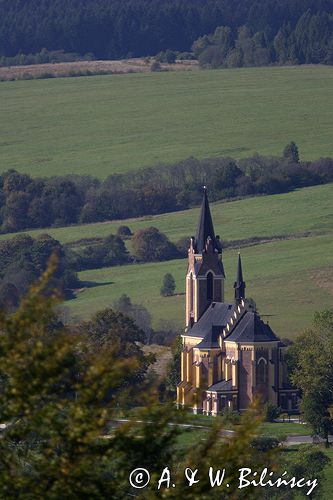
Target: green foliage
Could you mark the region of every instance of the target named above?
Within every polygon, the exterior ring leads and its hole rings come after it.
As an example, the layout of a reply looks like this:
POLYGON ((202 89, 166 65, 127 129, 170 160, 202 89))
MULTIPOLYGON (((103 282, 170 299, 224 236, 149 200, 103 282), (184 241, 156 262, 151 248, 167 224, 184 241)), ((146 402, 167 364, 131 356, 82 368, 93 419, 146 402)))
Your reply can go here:
POLYGON ((15 231, 29 227, 43 227, 51 225, 58 226, 77 222, 81 206, 81 202, 80 195, 74 183, 64 178, 54 178, 47 181, 40 179, 34 180, 29 176, 25 174, 21 174, 13 170, 10 170, 1 175, 2 194, 1 205, 2 224, 1 229, 4 232, 15 231))
POLYGON ((56 271, 52 280, 52 286, 57 287, 59 291, 69 298, 69 289, 78 285, 78 279, 73 264, 60 242, 46 234, 40 234, 37 238, 33 238, 27 235, 19 235, 7 241, 0 242, 0 302, 1 306, 8 306, 11 311, 17 307, 19 298, 23 296, 31 285, 39 276, 46 269, 48 261, 53 253, 57 254, 59 258, 57 271, 56 271))
MULTIPOLYGON (((66 53, 62 50, 49 51, 43 47, 39 53, 31 53, 27 55, 21 53, 15 56, 11 57, 6 57, 4 56, 0 57, 0 66, 14 66, 27 65, 44 64, 64 62, 79 61, 86 61, 93 60, 95 56, 91 53, 88 53, 83 57, 76 53, 66 53)), ((45 73, 44 77, 47 77, 47 74, 45 73)))
POLYGON ((153 334, 151 322, 151 316, 147 309, 143 305, 139 304, 132 303, 130 297, 124 294, 117 299, 113 302, 113 308, 118 311, 130 317, 135 323, 145 334, 144 338, 140 339, 149 345, 152 334, 153 334))
MULTIPOLYGON (((142 357, 136 345, 139 334, 132 322, 119 313, 110 310, 102 312, 79 331, 71 331, 61 326, 54 328, 56 318, 53 310, 57 296, 46 296, 50 278, 56 267, 54 259, 37 286, 31 290, 14 315, 0 314, 0 358, 2 385, 0 396, 0 420, 7 423, 0 441, 0 496, 9 500, 40 498, 55 500, 60 498, 121 499, 132 493, 128 480, 130 472, 137 467, 147 467, 153 479, 144 491, 145 498, 155 499, 161 497, 156 491, 156 483, 167 463, 176 479, 177 489, 167 491, 170 498, 193 498, 193 493, 202 499, 210 484, 206 472, 199 484, 190 489, 183 481, 184 467, 194 467, 204 471, 211 465, 218 466, 222 463, 228 472, 227 480, 236 484, 238 468, 249 462, 253 467, 274 466, 275 458, 271 453, 259 457, 250 446, 259 424, 255 409, 243 416, 234 436, 226 444, 218 439, 221 427, 218 421, 196 447, 181 454, 175 453, 176 437, 181 433, 177 425, 169 426, 170 422, 176 423, 182 420, 182 414, 169 405, 156 405, 152 396, 140 400, 146 406, 134 413, 126 424, 116 420, 119 405, 139 397, 135 377, 142 364, 142 357)), ((228 493, 225 484, 210 493, 210 498, 225 498, 228 493)), ((246 498, 258 498, 258 493, 249 487, 246 498)), ((140 389, 147 388, 142 379, 140 389)))
POLYGON ((137 423, 133 421, 118 430, 113 429, 108 439, 101 438, 112 421, 115 411, 125 393, 130 401, 137 391, 129 384, 142 364, 142 355, 134 348, 135 327, 123 317, 110 313, 97 315, 88 332, 71 332, 64 328, 50 329, 55 320, 53 309, 56 297, 46 297, 44 292, 49 286, 49 280, 56 267, 54 260, 37 287, 33 288, 14 316, 0 315, 0 350, 2 381, 1 400, 1 421, 7 423, 0 444, 0 494, 2 498, 14 499, 47 498, 55 500, 59 498, 121 498, 123 489, 128 490, 128 472, 145 457, 152 469, 160 467, 163 460, 171 457, 171 447, 178 431, 166 425, 173 411, 165 405, 162 409, 150 406, 142 417, 150 422, 137 423), (92 331, 100 340, 103 332, 109 334, 111 329, 114 336, 112 343, 109 336, 105 342, 91 343, 92 331), (129 342, 132 346, 130 353, 126 346, 129 342))
POLYGON ((100 404, 111 387, 117 390, 124 374, 131 370, 130 363, 119 360, 110 366, 106 353, 98 359, 88 352, 82 353, 79 380, 74 376, 78 369, 78 357, 75 351, 80 344, 80 338, 63 330, 50 333, 49 326, 54 320, 52 309, 53 299, 45 298, 43 292, 51 275, 48 270, 37 288, 33 289, 16 314, 11 317, 1 316, 1 369, 6 381, 1 393, 1 421, 9 423, 3 434, 0 446, 0 459, 1 463, 0 482, 1 496, 8 498, 35 498, 39 497, 58 498, 60 494, 72 499, 74 494, 87 494, 94 498, 104 490, 101 474, 105 466, 105 459, 108 447, 96 441, 106 423, 106 411, 100 404), (100 465, 96 468, 96 456, 105 456, 100 465), (75 399, 70 393, 78 395, 75 399), (80 483, 77 478, 82 474, 80 483), (91 468, 95 464, 95 473, 91 468))
POLYGON ((248 24, 238 28, 237 35, 227 26, 217 27, 214 33, 201 37, 193 43, 192 50, 199 60, 200 66, 214 68, 263 66, 274 63, 284 64, 315 63, 331 64, 332 56, 332 17, 328 12, 312 13, 308 9, 298 20, 294 27, 290 22, 285 22, 275 33, 265 29, 257 31, 257 27, 252 29, 248 24))
POLYGON ((149 262, 172 259, 176 254, 176 247, 170 242, 166 236, 157 229, 153 227, 148 227, 150 228, 140 230, 135 233, 132 239, 132 254, 135 259, 139 261, 149 262))
POLYGON ((155 57, 155 60, 160 63, 166 63, 170 64, 175 63, 177 55, 176 52, 172 51, 168 49, 169 50, 159 52, 155 57))
POLYGON ((221 421, 225 424, 229 426, 238 425, 240 421, 240 416, 239 412, 226 408, 223 412, 221 417, 221 421))
MULTIPOLYGON (((210 189, 214 200, 254 194, 273 194, 287 191, 297 188, 333 181, 333 160, 328 158, 296 165, 299 161, 297 145, 291 143, 285 148, 283 158, 255 155, 237 162, 227 158, 222 158, 199 160, 191 158, 179 163, 142 169, 134 174, 121 174, 109 176, 102 184, 96 179, 76 176, 72 182, 58 177, 58 187, 54 189, 54 180, 34 180, 28 176, 12 171, 4 174, 3 183, 2 214, 3 218, 2 231, 7 232, 27 227, 43 226, 50 224, 56 226, 78 221, 89 222, 176 211, 197 204, 201 201, 201 185, 203 179, 210 179, 210 189), (44 212, 47 204, 56 207, 46 218, 44 212), (77 203, 74 211, 71 205, 77 203), (24 185, 24 181, 28 181, 28 186, 24 185), (12 183, 7 186, 8 179, 12 183)), ((102 242, 94 241, 82 258, 88 260, 104 262, 104 266, 126 261, 126 251, 120 235, 111 235, 102 242)), ((124 236, 128 237, 132 234, 127 226, 124 236)))
POLYGON ((102 239, 88 239, 79 241, 77 245, 73 245, 72 250, 73 258, 75 259, 78 270, 90 269, 123 264, 129 262, 129 256, 123 238, 118 235, 110 234, 102 239))
MULTIPOLYGON (((238 485, 239 469, 250 463, 253 470, 261 470, 264 466, 270 468, 276 466, 277 454, 276 450, 260 453, 250 446, 257 431, 260 420, 254 408, 245 413, 240 419, 239 424, 235 428, 235 435, 225 443, 218 438, 219 432, 223 427, 218 417, 206 436, 190 448, 179 468, 179 475, 183 473, 184 467, 199 468, 198 478, 200 482, 189 488, 187 482, 183 481, 181 477, 176 481, 177 491, 171 491, 171 498, 180 498, 184 499, 203 498, 223 499, 230 498, 230 493, 238 485), (226 475, 221 487, 216 487, 212 489, 207 471, 211 465, 216 467, 216 463, 226 465, 226 475), (226 487, 228 482, 230 488, 226 487)), ((246 498, 260 498, 266 492, 250 487, 246 491, 246 498)), ((238 497, 243 498, 237 490, 238 497)))
POLYGON ((174 295, 175 289, 176 289, 176 285, 175 280, 171 273, 166 273, 163 278, 162 286, 160 290, 160 294, 165 297, 174 295))
MULTIPOLYGON (((298 450, 295 456, 290 457, 287 461, 286 468, 288 472, 288 477, 305 477, 311 480, 318 479, 318 484, 313 493, 312 497, 320 499, 322 496, 322 492, 325 480, 324 475, 324 469, 330 462, 329 458, 319 447, 312 445, 301 445, 298 450)), ((306 496, 306 492, 302 489, 300 492, 302 496, 306 496)))
POLYGON ((168 395, 174 398, 176 397, 177 386, 180 381, 181 363, 181 353, 183 348, 182 339, 179 334, 174 341, 171 348, 172 358, 169 366, 168 371, 166 378, 165 383, 166 390, 168 395))
POLYGON ((282 29, 286 44, 290 47, 285 62, 325 62, 331 48, 331 27, 330 4, 323 0, 308 0, 294 4, 272 0, 257 2, 253 0, 242 0, 231 4, 226 0, 215 1, 211 0, 202 1, 198 0, 183 3, 176 0, 149 2, 145 0, 96 0, 87 8, 83 1, 78 2, 73 9, 63 0, 41 5, 35 0, 30 0, 30 10, 22 9, 18 0, 6 1, 0 5, 1 63, 6 65, 10 62, 21 64, 35 62, 48 62, 78 59, 84 54, 84 59, 91 59, 95 56, 99 59, 121 59, 125 57, 139 57, 155 54, 168 48, 174 51, 188 51, 195 38, 211 30, 221 31, 220 23, 227 23, 229 27, 223 28, 236 32, 238 27, 245 25, 250 32, 264 34, 268 48, 272 50, 273 38, 282 29), (34 26, 40 26, 38 31, 32 30, 29 21, 34 26), (46 44, 49 51, 42 47, 46 44))
POLYGON ((251 447, 261 452, 265 452, 273 449, 278 447, 280 445, 280 441, 276 438, 275 437, 263 436, 256 436, 251 442, 251 447))
POLYGON ((265 420, 268 422, 273 422, 279 417, 281 412, 281 408, 273 404, 269 403, 267 403, 264 407, 265 416, 265 420))
POLYGON ((289 349, 290 364, 293 369, 291 379, 294 384, 302 390, 302 409, 304 413, 305 420, 311 425, 313 432, 327 439, 329 433, 333 432, 333 420, 329 413, 329 408, 333 403, 333 396, 332 392, 333 380, 333 310, 327 310, 320 313, 315 314, 312 328, 297 338, 293 345, 289 349))
POLYGON ((287 144, 283 151, 283 156, 288 162, 295 163, 299 163, 299 153, 298 148, 294 141, 292 141, 288 144, 287 144))
POLYGON ((158 72, 162 71, 162 68, 160 63, 157 60, 153 61, 153 62, 150 67, 151 72, 158 72))
POLYGON ((128 239, 132 236, 132 233, 129 227, 125 225, 121 226, 120 225, 117 231, 117 236, 118 236, 123 239, 123 240, 128 239))

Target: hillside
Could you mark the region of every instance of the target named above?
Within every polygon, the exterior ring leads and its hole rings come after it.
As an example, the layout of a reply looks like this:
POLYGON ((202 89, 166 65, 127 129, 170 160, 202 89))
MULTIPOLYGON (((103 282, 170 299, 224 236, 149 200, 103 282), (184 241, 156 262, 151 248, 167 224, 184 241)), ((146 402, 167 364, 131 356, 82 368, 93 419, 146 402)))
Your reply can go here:
POLYGON ((257 151, 263 154, 280 154, 284 146, 293 139, 297 144, 303 160, 332 155, 331 132, 333 93, 333 68, 324 66, 298 66, 186 72, 153 73, 9 82, 2 82, 0 100, 2 115, 0 130, 1 171, 12 168, 35 175, 48 176, 70 173, 89 174, 104 178, 112 173, 132 170, 157 163, 169 163, 191 156, 199 158, 228 155, 236 158, 248 156, 257 151))
MULTIPOLYGON (((233 248, 224 250, 223 256, 226 272, 226 299, 232 300, 238 245, 241 247, 248 296, 255 297, 260 313, 265 315, 279 335, 292 337, 308 326, 315 311, 331 306, 333 293, 332 285, 333 273, 332 261, 333 249, 333 183, 299 190, 290 193, 252 198, 229 202, 210 204, 216 231, 225 242, 240 240, 233 248), (255 237, 264 238, 259 243, 250 241, 255 237)), ((120 266, 80 272, 79 276, 83 283, 81 289, 76 292, 76 298, 65 303, 68 309, 67 318, 87 318, 93 313, 108 306, 123 293, 128 294, 134 302, 143 304, 152 314, 154 326, 182 328, 183 324, 186 259, 180 259, 168 262, 120 266), (159 293, 163 275, 170 271, 176 279, 177 288, 175 297, 162 298, 159 293)), ((134 231, 147 226, 156 226, 174 241, 195 233, 199 212, 199 207, 186 211, 145 218, 113 222, 30 231, 33 236, 46 232, 64 243, 74 242, 83 238, 104 237, 115 232, 120 225, 126 224, 134 231)), ((1 241, 15 235, 0 235, 1 241)))
MULTIPOLYGON (((242 252, 248 296, 255 298, 261 314, 265 315, 281 337, 292 337, 308 326, 315 311, 331 306, 333 293, 332 285, 333 273, 332 263, 333 243, 333 184, 302 190, 292 193, 224 203, 211 204, 216 230, 228 240, 265 236, 284 235, 290 239, 270 241, 253 246, 243 245, 242 252)), ((91 313, 108 306, 123 293, 130 295, 133 301, 143 304, 152 314, 155 326, 171 326, 181 328, 183 323, 186 259, 167 262, 124 266, 88 271, 79 274, 85 286, 77 294, 77 298, 66 303, 73 317, 88 317, 91 313), (177 285, 177 296, 161 299, 159 292, 163 276, 168 271, 174 275, 177 285)), ((174 240, 195 229, 198 215, 198 208, 185 212, 162 216, 139 222, 127 221, 132 229, 153 224, 166 232, 174 240)), ((69 233, 71 228, 60 229, 54 234, 63 241, 69 241, 69 237, 106 234, 110 233, 110 225, 101 224, 82 227, 77 233, 69 233), (108 233, 103 233, 106 225, 108 233)), ((232 300, 234 278, 236 267, 237 249, 227 249, 223 255, 227 278, 226 285, 226 299, 232 300)))
MULTIPOLYGON (((242 249, 244 275, 247 285, 247 296, 254 298, 260 312, 281 337, 293 337, 310 325, 314 311, 331 307, 333 294, 332 284, 333 274, 332 264, 333 244, 332 234, 329 235, 268 243, 242 249)), ((185 259, 160 263, 124 266, 82 272, 78 275, 88 288, 78 293, 77 298, 66 303, 72 316, 88 318, 91 313, 109 306, 123 293, 128 294, 134 302, 143 304, 152 314, 155 326, 182 328, 184 320, 185 300, 185 277, 187 263, 185 259), (162 298, 159 293, 163 277, 166 272, 172 272, 177 284, 177 296, 162 298)), ((237 258, 237 250, 226 250, 223 257, 226 273, 226 300, 232 300, 237 258)))
MULTIPOLYGON (((244 240, 255 237, 264 237, 268 239, 278 236, 287 237, 303 236, 307 231, 313 235, 319 235, 332 232, 333 228, 333 184, 322 185, 301 189, 290 193, 249 198, 235 201, 211 203, 211 209, 216 231, 223 241, 244 240)), ((183 237, 190 237, 195 231, 199 213, 199 207, 188 210, 148 217, 118 221, 33 230, 24 232, 33 236, 43 233, 48 233, 62 243, 70 243, 85 238, 105 237, 111 233, 115 234, 120 225, 128 225, 133 232, 148 226, 154 226, 166 234, 174 242, 183 237)), ((20 233, 0 234, 0 240, 11 238, 20 233)))

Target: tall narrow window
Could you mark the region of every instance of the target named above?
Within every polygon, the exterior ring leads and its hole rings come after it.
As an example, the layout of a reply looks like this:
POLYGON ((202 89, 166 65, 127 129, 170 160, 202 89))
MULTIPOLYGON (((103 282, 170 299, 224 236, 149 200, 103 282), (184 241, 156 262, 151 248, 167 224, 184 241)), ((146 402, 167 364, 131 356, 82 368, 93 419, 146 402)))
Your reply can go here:
POLYGON ((213 282, 214 280, 213 275, 210 271, 207 276, 207 301, 211 302, 213 299, 213 288, 214 284, 213 282))
POLYGON ((260 384, 266 383, 267 379, 267 364, 265 359, 264 358, 260 358, 258 362, 257 369, 257 383, 260 384))
POLYGON ((191 272, 190 276, 189 285, 189 308, 191 314, 193 311, 193 276, 191 272))

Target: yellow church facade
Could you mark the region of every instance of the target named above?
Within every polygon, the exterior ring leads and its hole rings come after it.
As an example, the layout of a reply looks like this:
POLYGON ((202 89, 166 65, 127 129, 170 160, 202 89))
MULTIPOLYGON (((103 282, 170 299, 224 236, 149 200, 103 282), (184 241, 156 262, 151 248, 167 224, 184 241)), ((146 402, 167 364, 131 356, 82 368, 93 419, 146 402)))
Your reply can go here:
POLYGON ((298 413, 298 391, 289 385, 283 352, 285 346, 275 334, 267 323, 262 320, 256 311, 252 301, 245 298, 246 285, 243 276, 241 257, 238 255, 237 276, 234 285, 235 299, 233 304, 224 303, 225 276, 222 258, 222 247, 219 237, 215 235, 207 194, 205 189, 196 237, 192 237, 188 254, 188 268, 186 278, 186 329, 182 336, 183 348, 181 356, 181 380, 177 389, 177 404, 192 407, 194 412, 216 415, 227 410, 240 411, 246 410, 257 397, 264 403, 274 404, 291 413, 298 413))

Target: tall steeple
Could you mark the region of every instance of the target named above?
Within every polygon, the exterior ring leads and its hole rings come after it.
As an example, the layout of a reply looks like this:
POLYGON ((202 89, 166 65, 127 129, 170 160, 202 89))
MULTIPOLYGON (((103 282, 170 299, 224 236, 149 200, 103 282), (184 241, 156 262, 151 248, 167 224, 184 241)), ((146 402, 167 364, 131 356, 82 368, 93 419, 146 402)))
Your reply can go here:
POLYGON ((191 327, 202 315, 212 302, 224 302, 224 280, 225 276, 221 257, 222 251, 222 247, 218 236, 215 235, 207 194, 206 188, 204 188, 203 198, 197 230, 196 237, 191 237, 190 247, 188 253, 188 269, 186 279, 186 326, 191 327))
POLYGON ((244 280, 243 279, 243 274, 242 269, 241 256, 239 252, 238 257, 237 276, 235 284, 234 282, 235 295, 235 299, 236 303, 240 303, 243 298, 244 300, 245 296, 245 292, 246 284, 244 280))
POLYGON ((204 186, 204 191, 200 214, 195 241, 197 253, 201 253, 205 250, 208 238, 211 238, 211 243, 214 249, 220 254, 222 250, 219 242, 219 238, 215 236, 214 228, 211 215, 208 199, 206 186, 204 186))

